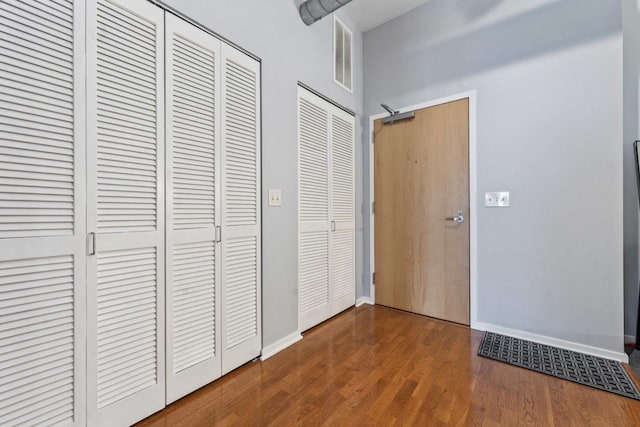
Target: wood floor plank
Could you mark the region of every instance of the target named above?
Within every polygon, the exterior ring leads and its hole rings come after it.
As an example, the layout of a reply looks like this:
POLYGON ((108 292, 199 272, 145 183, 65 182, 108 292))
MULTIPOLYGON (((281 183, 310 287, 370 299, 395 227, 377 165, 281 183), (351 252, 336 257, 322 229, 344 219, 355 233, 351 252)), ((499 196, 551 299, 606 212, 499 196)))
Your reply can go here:
POLYGON ((303 340, 263 362, 252 362, 180 400, 140 423, 143 427, 242 426, 563 426, 640 426, 640 402, 535 372, 476 356, 482 333, 462 326, 382 307, 365 305, 347 311, 304 334, 303 340))

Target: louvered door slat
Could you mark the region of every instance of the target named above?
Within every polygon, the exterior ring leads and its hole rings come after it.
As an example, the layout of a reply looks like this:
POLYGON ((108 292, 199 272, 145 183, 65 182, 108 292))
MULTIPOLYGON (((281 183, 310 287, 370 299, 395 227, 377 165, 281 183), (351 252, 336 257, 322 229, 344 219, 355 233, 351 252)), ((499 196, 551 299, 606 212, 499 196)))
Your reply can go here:
POLYGON ((328 115, 326 111, 301 97, 299 106, 300 118, 299 130, 300 194, 300 217, 302 222, 328 221, 329 211, 329 194, 328 143, 327 139, 328 133, 328 115))
POLYGON ((155 331, 157 320, 155 316, 133 322, 128 322, 116 328, 111 325, 104 327, 101 321, 103 317, 117 310, 119 316, 130 316, 147 309, 153 313, 157 312, 156 301, 156 270, 157 258, 155 248, 124 251, 105 252, 98 255, 98 283, 97 296, 98 338, 97 342, 98 354, 97 368, 98 380, 98 408, 102 409, 115 401, 123 399, 154 384, 156 380, 156 360, 155 347, 151 347, 151 351, 141 354, 137 351, 139 346, 155 343, 155 331), (145 368, 148 375, 139 377, 135 383, 130 383, 127 372, 145 368), (134 267, 128 267, 126 261, 113 262, 112 258, 122 258, 128 255, 140 255, 134 267), (127 383, 127 392, 118 394, 111 390, 117 385, 123 386, 127 383), (129 290, 121 285, 129 279, 135 287, 129 290), (107 358, 114 353, 118 355, 117 364, 107 358), (132 340, 136 341, 136 347, 129 344, 132 340), (150 330, 153 334, 145 334, 150 330))
MULTIPOLYGON (((157 122, 155 115, 150 114, 146 120, 139 118, 136 124, 131 123, 126 112, 117 113, 112 111, 103 113, 100 105, 103 100, 117 101, 111 97, 112 93, 120 97, 135 100, 145 106, 148 112, 154 113, 156 100, 156 76, 140 74, 136 71, 142 67, 154 69, 156 60, 155 37, 155 30, 153 26, 140 25, 140 18, 107 2, 100 2, 97 13, 97 88, 98 106, 97 117, 98 139, 97 143, 98 223, 98 231, 111 233, 145 231, 155 230, 157 226, 157 212, 151 210, 148 217, 139 217, 127 207, 127 203, 117 203, 124 196, 105 192, 105 186, 111 186, 117 182, 123 185, 134 184, 139 181, 144 181, 156 188, 156 192, 130 192, 125 196, 147 201, 155 205, 158 184, 156 166, 130 152, 126 152, 127 162, 105 162, 102 142, 104 138, 110 139, 134 140, 140 143, 144 141, 149 148, 151 156, 156 154, 157 122), (128 72, 124 73, 100 65, 104 63, 116 63, 124 58, 128 63, 128 72), (119 23, 118 31, 113 31, 104 22, 108 18, 119 23), (113 203, 113 208, 106 209, 103 204, 113 203), (116 58, 111 57, 112 52, 119 52, 116 58), (140 39, 147 39, 149 43, 141 42, 140 39), (137 73, 133 77, 129 73, 137 73), (132 36, 139 34, 139 38, 132 36)), ((107 144, 110 150, 109 154, 113 153, 114 146, 107 144)), ((125 153, 121 151, 116 153, 124 157, 125 153)))
MULTIPOLYGON (((355 238, 353 229, 337 230, 333 235, 332 244, 332 269, 331 273, 332 289, 332 297, 336 302, 347 296, 355 296, 355 261, 354 256, 355 238)), ((346 307, 339 306, 333 310, 338 312, 354 304, 347 304, 346 307)))
POLYGON ((21 267, 15 266, 15 261, 0 261, 0 306, 5 308, 0 314, 0 370, 2 377, 0 381, 0 396, 6 395, 0 402, 0 424, 5 425, 29 424, 36 416, 37 411, 42 407, 63 411, 65 415, 64 423, 73 422, 74 354, 72 340, 74 325, 74 312, 70 305, 55 305, 58 299, 74 300, 74 260, 72 255, 56 257, 20 260, 21 267), (58 285, 41 282, 30 267, 41 268, 44 272, 42 277, 48 277, 44 268, 63 269, 67 272, 58 285), (35 384, 31 381, 49 370, 56 370, 62 374, 46 386, 41 383, 35 384), (34 294, 43 296, 38 299, 40 307, 50 307, 51 311, 37 313, 33 308, 34 294), (16 315, 23 317, 28 316, 28 322, 15 320, 16 315), (45 393, 43 389, 55 388, 56 394, 45 393), (61 393, 65 395, 64 403, 56 400, 61 393), (16 291, 5 292, 12 284, 16 291))
POLYGON ((159 8, 142 0, 88 0, 87 23, 88 27, 87 72, 88 104, 87 108, 88 140, 87 220, 89 231, 95 232, 95 254, 88 258, 88 316, 90 356, 88 362, 88 415, 90 425, 129 425, 164 407, 165 377, 164 354, 164 276, 165 270, 164 215, 164 12, 159 8))
POLYGON ((215 356, 215 273, 214 242, 207 242, 204 244, 200 243, 176 245, 174 249, 174 288, 173 292, 174 312, 174 333, 172 337, 176 346, 188 338, 193 338, 191 347, 174 350, 174 372, 179 372, 202 361, 215 356), (184 250, 195 247, 202 250, 199 254, 186 254, 184 250), (191 335, 195 330, 196 336, 191 335))
POLYGON ((260 124, 259 120, 260 66, 258 62, 223 43, 221 84, 222 100, 222 201, 223 211, 222 274, 222 372, 226 373, 257 356, 261 351, 260 286, 261 267, 260 262, 260 124))
POLYGON ((225 127, 226 131, 225 158, 225 185, 227 197, 225 207, 226 212, 225 221, 226 225, 255 225, 257 220, 257 189, 255 184, 257 179, 257 150, 256 105, 257 93, 256 72, 248 69, 228 58, 225 64, 225 127), (246 203, 234 203, 234 197, 247 196, 246 203))
POLYGON ((220 149, 219 86, 220 41, 209 34, 174 16, 167 15, 167 58, 166 65, 167 87, 167 190, 173 197, 167 200, 167 347, 167 401, 172 402, 219 377, 221 372, 220 331, 220 245, 216 240, 215 228, 220 222, 217 208, 220 204, 220 180, 219 153, 220 149))
MULTIPOLYGON (((173 174, 178 180, 183 179, 208 190, 199 199, 191 197, 191 203, 182 203, 185 188, 174 182, 174 195, 173 218, 176 222, 173 227, 177 229, 214 227, 215 171, 215 114, 200 114, 200 118, 208 126, 198 128, 191 125, 191 116, 196 114, 184 110, 179 103, 173 103, 174 113, 172 123, 174 127, 201 139, 209 154, 205 156, 199 153, 197 162, 173 160, 173 174)), ((174 62, 179 55, 192 72, 187 72, 179 67, 173 68, 172 92, 192 100, 200 111, 204 110, 213 111, 215 104, 215 59, 213 51, 208 51, 175 33, 171 52, 174 62), (189 81, 196 76, 203 85, 199 88, 190 86, 189 81), (199 55, 192 55, 195 50, 199 55)), ((183 140, 178 132, 172 139, 174 149, 186 153, 192 152, 192 144, 183 140)), ((217 40, 211 40, 215 48, 219 44, 217 40)))
POLYGON ((0 0, 0 107, 2 118, 0 125, 0 269, 0 425, 85 425, 84 400, 85 375, 84 316, 85 259, 84 250, 84 122, 81 115, 84 108, 84 2, 43 0, 39 2, 0 0))
POLYGON ((329 303, 329 237, 327 231, 317 231, 301 233, 299 245, 299 284, 300 292, 299 299, 300 313, 303 315, 329 303))
POLYGON ((224 303, 227 310, 225 332, 227 339, 225 348, 230 349, 257 335, 258 319, 257 299, 258 293, 256 285, 257 281, 257 239, 253 237, 229 239, 225 246, 225 298, 224 303))
POLYGON ((353 125, 344 119, 334 115, 332 118, 332 220, 337 221, 352 222, 354 219, 354 147, 354 132, 353 125))
POLYGON ((0 7, 4 19, 11 23, 0 34, 0 57, 11 56, 11 52, 20 52, 20 55, 33 57, 41 63, 32 65, 4 60, 0 61, 0 80, 5 80, 6 86, 0 83, 0 95, 5 116, 0 127, 0 147, 5 155, 0 157, 0 176, 7 178, 4 182, 0 181, 0 215, 11 217, 0 229, 0 238, 17 238, 47 236, 73 235, 74 203, 74 190, 61 183, 74 181, 75 165, 73 156, 74 146, 74 122, 73 14, 71 8, 66 12, 65 21, 56 23, 41 18, 42 12, 26 4, 2 1, 0 7), (64 67, 56 78, 50 77, 50 71, 41 65, 50 58, 56 56, 60 49, 66 52, 64 67), (50 188, 61 190, 70 198, 69 203, 60 206, 54 197, 46 197, 50 188), (62 102, 65 108, 51 118, 47 113, 49 103, 62 102), (62 149, 71 155, 62 158, 52 159, 39 153, 62 149), (30 100, 32 90, 40 89, 40 100, 30 100), (13 182, 21 188, 11 188, 10 178, 18 179, 13 182), (29 144, 19 143, 27 137, 29 144), (17 192, 21 197, 9 197, 17 192), (33 199, 32 195, 46 196, 33 199), (33 44, 25 43, 25 39, 31 40, 33 44), (40 183, 47 182, 46 187, 40 183))

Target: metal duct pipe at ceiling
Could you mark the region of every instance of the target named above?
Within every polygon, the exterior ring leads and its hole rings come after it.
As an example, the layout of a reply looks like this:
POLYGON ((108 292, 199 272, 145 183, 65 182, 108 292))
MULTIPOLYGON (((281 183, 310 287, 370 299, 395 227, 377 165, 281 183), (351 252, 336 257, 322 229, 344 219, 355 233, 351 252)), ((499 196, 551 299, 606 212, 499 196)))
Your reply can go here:
POLYGON ((299 13, 304 23, 308 26, 328 15, 343 6, 352 1, 353 0, 307 0, 299 6, 299 13))

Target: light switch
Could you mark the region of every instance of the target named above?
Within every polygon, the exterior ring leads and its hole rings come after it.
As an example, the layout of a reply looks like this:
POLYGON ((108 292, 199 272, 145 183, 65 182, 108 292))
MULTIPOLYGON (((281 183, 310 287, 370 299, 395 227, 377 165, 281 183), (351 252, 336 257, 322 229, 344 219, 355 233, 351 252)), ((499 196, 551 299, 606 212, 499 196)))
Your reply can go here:
POLYGON ((485 207, 510 207, 510 195, 508 191, 504 192, 485 192, 485 207))
POLYGON ((276 207, 280 207, 282 203, 282 193, 280 189, 269 189, 269 206, 276 207))

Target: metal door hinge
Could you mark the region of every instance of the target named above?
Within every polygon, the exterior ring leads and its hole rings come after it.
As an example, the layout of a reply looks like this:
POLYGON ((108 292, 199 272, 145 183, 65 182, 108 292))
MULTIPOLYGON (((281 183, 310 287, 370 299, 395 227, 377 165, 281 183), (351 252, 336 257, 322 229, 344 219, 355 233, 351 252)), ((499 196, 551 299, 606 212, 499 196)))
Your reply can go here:
POLYGON ((375 215, 375 201, 372 201, 371 211, 373 215, 374 213, 375 215))
POLYGON ((374 271, 372 274, 372 284, 375 284, 376 273, 374 271))
POLYGON ((372 143, 375 143, 375 130, 372 130, 371 133, 371 139, 372 143))

